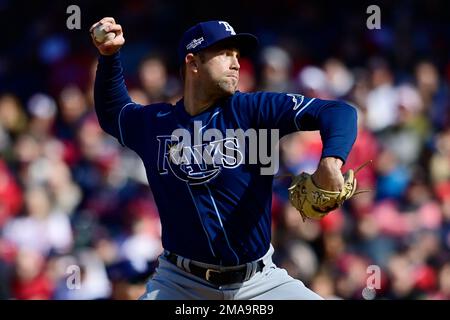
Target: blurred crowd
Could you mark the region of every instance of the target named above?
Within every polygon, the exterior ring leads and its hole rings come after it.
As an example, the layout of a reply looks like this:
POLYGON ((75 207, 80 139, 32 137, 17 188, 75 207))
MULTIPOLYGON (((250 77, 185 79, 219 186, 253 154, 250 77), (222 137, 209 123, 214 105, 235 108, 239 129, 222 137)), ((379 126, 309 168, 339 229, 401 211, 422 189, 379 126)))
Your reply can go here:
MULTIPOLYGON (((450 97, 449 22, 440 11, 440 1, 430 1, 423 7, 413 1, 387 5, 390 13, 383 15, 382 30, 365 29, 365 11, 348 10, 345 14, 335 4, 326 10, 310 3, 298 4, 281 0, 275 13, 284 8, 287 16, 265 21, 269 13, 243 3, 240 14, 231 15, 230 22, 237 30, 253 32, 260 37, 261 47, 253 56, 241 59, 240 91, 266 91, 300 93, 310 97, 344 100, 358 110, 359 131, 357 140, 343 170, 354 168, 368 161, 373 161, 358 173, 358 188, 372 190, 354 197, 341 208, 319 221, 303 221, 297 211, 288 203, 287 190, 289 179, 275 179, 272 212, 273 243, 276 249, 275 262, 327 299, 368 299, 366 288, 374 266, 379 267, 379 285, 370 299, 450 299, 450 97), (255 19, 246 19, 249 9, 256 10, 255 19), (334 10, 338 24, 332 24, 331 14, 334 10)), ((63 5, 38 7, 25 38, 37 47, 25 52, 23 43, 6 38, 0 61, 0 299, 136 299, 144 292, 146 281, 156 268, 156 260, 162 249, 159 215, 139 157, 100 130, 93 108, 93 85, 97 60, 87 32, 65 31, 46 18, 63 5)), ((120 5, 116 4, 104 14, 99 6, 90 8, 85 28, 106 14, 116 17, 123 26, 127 42, 122 51, 127 86, 133 100, 144 105, 164 101, 174 103, 182 96, 182 86, 173 54, 181 31, 199 20, 216 18, 197 13, 186 19, 194 9, 174 10, 174 2, 151 1, 151 8, 144 1, 135 0, 120 5), (179 18, 178 31, 155 29, 141 30, 149 18, 153 27, 175 22, 179 18)), ((320 158, 321 142, 319 132, 302 132, 286 136, 280 143, 280 173, 314 172, 320 158)), ((0 13, 14 14, 18 9, 6 0, 0 4, 0 13)), ((80 1, 82 10, 87 1, 80 1)))

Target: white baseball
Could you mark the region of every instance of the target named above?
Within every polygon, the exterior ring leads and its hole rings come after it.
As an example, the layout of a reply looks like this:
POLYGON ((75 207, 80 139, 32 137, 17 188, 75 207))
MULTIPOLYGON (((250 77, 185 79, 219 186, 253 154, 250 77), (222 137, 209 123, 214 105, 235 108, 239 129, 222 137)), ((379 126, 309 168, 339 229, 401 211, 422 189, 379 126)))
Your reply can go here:
POLYGON ((105 26, 106 25, 99 24, 98 26, 93 29, 93 34, 94 38, 97 42, 102 43, 107 41, 112 40, 115 38, 115 33, 113 32, 108 32, 108 33, 104 30, 105 26))

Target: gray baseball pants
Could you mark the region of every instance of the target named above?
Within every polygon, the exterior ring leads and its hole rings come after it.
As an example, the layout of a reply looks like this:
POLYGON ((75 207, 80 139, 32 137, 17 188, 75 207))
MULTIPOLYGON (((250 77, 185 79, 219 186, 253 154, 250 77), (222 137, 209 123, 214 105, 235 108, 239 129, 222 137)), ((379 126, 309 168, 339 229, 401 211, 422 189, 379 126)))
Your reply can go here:
MULTIPOLYGON (((243 282, 220 286, 216 286, 186 271, 190 260, 186 258, 182 258, 178 259, 177 266, 170 262, 162 254, 159 258, 159 265, 154 274, 147 284, 145 293, 139 300, 317 300, 324 299, 309 289, 299 280, 293 278, 283 269, 277 267, 272 260, 272 255, 274 250, 271 244, 269 251, 262 258, 265 266, 262 271, 256 272, 256 262, 247 263, 247 280, 243 282)), ((229 270, 234 267, 222 267, 196 262, 194 262, 202 267, 229 270)))

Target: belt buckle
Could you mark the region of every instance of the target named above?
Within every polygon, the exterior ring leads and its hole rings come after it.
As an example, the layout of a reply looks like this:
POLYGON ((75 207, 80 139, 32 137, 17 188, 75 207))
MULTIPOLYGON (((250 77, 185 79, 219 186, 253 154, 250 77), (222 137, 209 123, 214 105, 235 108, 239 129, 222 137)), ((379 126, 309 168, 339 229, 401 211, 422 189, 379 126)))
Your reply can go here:
POLYGON ((211 273, 213 273, 220 274, 221 272, 217 270, 213 269, 207 269, 206 274, 206 280, 209 281, 210 281, 211 277, 211 273))

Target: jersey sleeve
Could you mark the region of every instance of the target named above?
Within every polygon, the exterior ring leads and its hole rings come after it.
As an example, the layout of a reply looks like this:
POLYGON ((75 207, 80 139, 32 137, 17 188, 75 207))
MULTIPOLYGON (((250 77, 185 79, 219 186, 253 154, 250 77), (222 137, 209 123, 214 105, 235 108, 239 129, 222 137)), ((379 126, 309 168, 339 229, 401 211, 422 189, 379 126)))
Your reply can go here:
POLYGON ((300 94, 261 92, 249 94, 239 94, 238 99, 238 107, 242 110, 246 109, 247 114, 246 117, 251 117, 253 125, 258 128, 277 129, 279 130, 280 137, 301 130, 305 131, 320 130, 320 132, 323 144, 322 157, 326 157, 330 156, 337 157, 345 161, 356 138, 357 132, 357 114, 355 108, 341 101, 325 100, 314 98, 309 98, 300 94))
POLYGON ((139 139, 145 124, 145 107, 136 103, 132 102, 127 90, 124 79, 120 58, 120 52, 110 56, 100 56, 95 79, 94 94, 95 109, 100 125, 104 131, 113 136, 123 145, 137 151, 143 139, 139 139))

